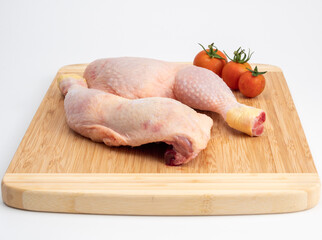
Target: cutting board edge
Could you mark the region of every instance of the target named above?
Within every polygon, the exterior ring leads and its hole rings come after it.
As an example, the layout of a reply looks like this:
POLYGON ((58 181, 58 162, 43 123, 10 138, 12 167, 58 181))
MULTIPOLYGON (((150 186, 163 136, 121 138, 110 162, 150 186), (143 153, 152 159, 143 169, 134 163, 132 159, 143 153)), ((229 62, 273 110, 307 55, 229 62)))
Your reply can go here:
MULTIPOLYGON (((279 72, 283 72, 281 68, 275 65, 268 64, 254 63, 250 63, 251 67, 253 68, 257 65, 260 71, 279 72)), ((66 73, 70 72, 73 73, 74 73, 74 68, 78 69, 79 67, 84 68, 84 70, 89 63, 80 63, 78 64, 70 64, 62 66, 58 71, 57 74, 66 73)), ((192 64, 192 62, 178 62, 181 63, 188 64, 192 64)), ((177 61, 176 63, 178 63, 177 61)))
POLYGON ((5 204, 11 207, 34 211, 99 214, 136 215, 225 215, 279 213, 302 211, 312 208, 319 202, 320 194, 320 181, 317 173, 259 173, 253 174, 249 173, 243 174, 184 174, 180 175, 172 174, 34 174, 14 174, 6 173, 2 181, 2 197, 5 204))

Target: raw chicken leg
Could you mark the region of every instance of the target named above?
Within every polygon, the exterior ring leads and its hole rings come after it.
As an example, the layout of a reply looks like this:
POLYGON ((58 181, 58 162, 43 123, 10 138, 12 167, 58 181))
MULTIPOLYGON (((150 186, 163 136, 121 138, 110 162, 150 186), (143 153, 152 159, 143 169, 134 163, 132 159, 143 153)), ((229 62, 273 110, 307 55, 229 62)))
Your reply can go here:
POLYGON ((137 146, 148 143, 155 142, 164 142, 174 147, 166 151, 165 156, 167 164, 172 165, 179 165, 187 162, 196 157, 200 151, 206 147, 210 137, 210 130, 213 123, 212 119, 173 99, 167 98, 154 97, 141 99, 131 100, 95 89, 88 89, 85 80, 79 76, 67 74, 68 75, 61 75, 58 81, 59 87, 61 91, 65 96, 64 105, 67 122, 70 128, 82 135, 95 141, 102 142, 110 146, 118 146, 122 145, 137 146))
POLYGON ((145 58, 122 57, 120 58, 99 59, 89 64, 84 73, 84 77, 87 81, 89 87, 102 90, 111 93, 127 98, 132 99, 150 97, 154 96, 163 97, 174 98, 191 107, 202 110, 212 111, 221 114, 229 126, 245 133, 251 136, 257 136, 261 135, 264 129, 264 123, 266 116, 263 110, 251 107, 238 103, 234 95, 221 78, 211 71, 206 69, 186 64, 173 63, 145 58))
POLYGON ((176 74, 179 70, 188 65, 186 64, 171 63, 153 59, 144 58, 126 57, 121 57, 119 58, 112 58, 96 60, 87 67, 84 73, 84 77, 88 84, 89 88, 93 88, 98 89, 130 99, 150 97, 162 97, 175 98, 173 91, 173 87, 176 74))
POLYGON ((263 123, 266 118, 265 112, 263 110, 255 108, 238 103, 234 95, 230 89, 219 76, 208 70, 207 69, 194 66, 190 66, 180 70, 177 74, 173 90, 176 99, 189 106, 197 109, 211 111, 221 114, 230 127, 246 133, 251 136, 257 136, 261 135, 264 129, 263 123))

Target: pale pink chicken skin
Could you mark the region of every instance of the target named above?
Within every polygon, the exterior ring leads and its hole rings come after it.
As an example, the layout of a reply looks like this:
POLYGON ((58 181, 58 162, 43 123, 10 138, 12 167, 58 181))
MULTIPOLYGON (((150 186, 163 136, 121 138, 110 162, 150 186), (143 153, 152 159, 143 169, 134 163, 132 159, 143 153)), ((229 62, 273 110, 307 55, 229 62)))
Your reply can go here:
MULTIPOLYGON (((256 109, 248 106, 247 106, 238 102, 230 89, 220 77, 212 72, 206 69, 194 66, 189 66, 177 72, 173 90, 176 99, 189 106, 197 109, 210 111, 219 113, 227 122, 227 112, 237 109, 246 109, 243 111, 254 110, 256 109)), ((252 115, 253 119, 249 119, 252 123, 251 136, 259 136, 263 133, 264 127, 263 123, 266 121, 266 115, 264 111, 258 110, 256 115, 252 115)))
POLYGON ((129 99, 133 99, 149 97, 162 97, 175 98, 173 91, 173 87, 175 80, 176 73, 181 69, 187 65, 185 64, 170 63, 153 59, 129 57, 122 57, 118 58, 100 59, 90 64, 86 69, 84 73, 84 77, 88 84, 89 88, 93 88, 98 89, 124 97, 129 99))
POLYGON ((84 73, 84 77, 87 81, 89 87, 102 90, 111 93, 130 99, 150 97, 163 97, 174 98, 187 105, 196 109, 211 111, 219 113, 227 121, 228 125, 251 136, 260 136, 263 132, 266 115, 263 110, 257 109, 238 103, 233 93, 220 77, 211 71, 206 69, 186 64, 172 63, 153 59, 130 57, 100 59, 89 64, 84 73))
POLYGON ((148 143, 155 142, 164 142, 174 147, 166 151, 165 157, 167 165, 179 165, 188 162, 197 156, 200 151, 205 149, 210 138, 210 131, 213 123, 212 119, 205 115, 197 113, 196 111, 178 101, 168 98, 164 98, 156 97, 132 100, 128 99, 96 89, 88 89, 86 83, 83 79, 68 77, 59 81, 59 87, 61 91, 65 96, 64 105, 66 115, 66 119, 69 127, 78 133, 97 142, 103 142, 109 146, 118 146, 122 145, 137 146, 148 143))

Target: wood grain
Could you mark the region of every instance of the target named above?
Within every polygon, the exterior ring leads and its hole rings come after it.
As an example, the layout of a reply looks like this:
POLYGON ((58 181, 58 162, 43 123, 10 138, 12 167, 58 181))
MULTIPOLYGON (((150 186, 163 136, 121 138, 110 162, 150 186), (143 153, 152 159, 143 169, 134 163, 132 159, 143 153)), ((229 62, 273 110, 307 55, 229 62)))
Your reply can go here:
POLYGON ((265 110, 267 114, 264 134, 260 137, 253 138, 229 128, 217 113, 203 112, 211 117, 214 121, 211 138, 206 149, 200 153, 198 157, 188 164, 178 167, 169 167, 164 164, 163 154, 167 146, 162 143, 149 144, 139 147, 108 147, 101 143, 95 143, 70 130, 66 123, 63 105, 64 99, 57 88, 56 79, 61 73, 75 73, 81 76, 87 64, 67 65, 60 69, 45 96, 16 152, 2 181, 2 196, 5 203, 10 206, 29 210, 82 213, 116 214, 168 215, 250 214, 287 212, 305 210, 317 204, 320 193, 320 181, 297 113, 285 79, 281 70, 274 66, 258 64, 260 71, 266 71, 266 88, 261 95, 253 99, 244 98, 240 93, 234 92, 239 102, 265 110))
POLYGON ((4 201, 12 203, 11 199, 15 199, 13 207, 30 210, 81 213, 112 214, 169 215, 211 215, 277 213, 298 211, 311 208, 316 205, 319 199, 319 180, 317 174, 178 174, 162 174, 162 178, 156 174, 16 174, 7 174, 4 179, 5 183, 4 201))
MULTIPOLYGON (((316 169, 297 113, 285 80, 279 68, 267 65, 260 65, 259 69, 267 70, 266 78, 267 86, 263 93, 255 99, 243 98, 240 93, 234 92, 240 102, 263 109, 267 112, 267 120, 265 124, 265 132, 261 137, 253 138, 230 128, 217 113, 204 112, 214 120, 211 139, 206 150, 200 153, 196 159, 181 167, 169 167, 164 164, 163 154, 166 148, 166 144, 150 144, 135 148, 125 147, 109 147, 99 143, 95 143, 73 132, 67 125, 65 120, 63 104, 64 99, 57 87, 55 78, 28 129, 8 169, 8 173, 315 173, 316 169)), ((72 65, 61 68, 56 77, 62 73, 74 73, 82 75, 86 65, 72 65)))

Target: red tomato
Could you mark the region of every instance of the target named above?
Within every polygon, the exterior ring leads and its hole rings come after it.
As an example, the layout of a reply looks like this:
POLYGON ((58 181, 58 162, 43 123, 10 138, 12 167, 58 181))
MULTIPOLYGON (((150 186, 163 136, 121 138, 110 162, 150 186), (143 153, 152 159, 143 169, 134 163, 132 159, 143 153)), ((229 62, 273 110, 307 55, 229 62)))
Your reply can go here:
POLYGON ((265 79, 263 75, 263 74, 267 72, 258 72, 257 67, 257 65, 254 70, 255 71, 248 71, 242 74, 239 80, 239 89, 240 91, 244 96, 252 98, 257 96, 262 93, 265 87, 265 79))
POLYGON ((230 57, 226 54, 231 61, 224 66, 222 73, 222 77, 224 81, 230 88, 234 90, 238 90, 238 82, 241 75, 245 72, 247 72, 247 68, 251 70, 251 66, 248 64, 248 60, 252 57, 252 53, 248 52, 248 55, 246 54, 244 49, 239 48, 238 50, 234 51, 234 55, 233 59, 229 58, 230 57))
POLYGON ((227 63, 223 69, 222 73, 222 77, 224 81, 230 88, 234 90, 238 90, 238 83, 240 76, 244 73, 248 71, 247 68, 251 69, 250 65, 247 63, 239 63, 231 61, 232 62, 227 63))
POLYGON ((196 66, 202 67, 208 69, 212 71, 221 77, 222 75, 222 70, 225 65, 227 61, 227 58, 224 53, 223 53, 217 49, 218 48, 213 49, 213 43, 207 47, 210 49, 206 49, 200 44, 204 50, 198 53, 194 59, 193 64, 196 66))

